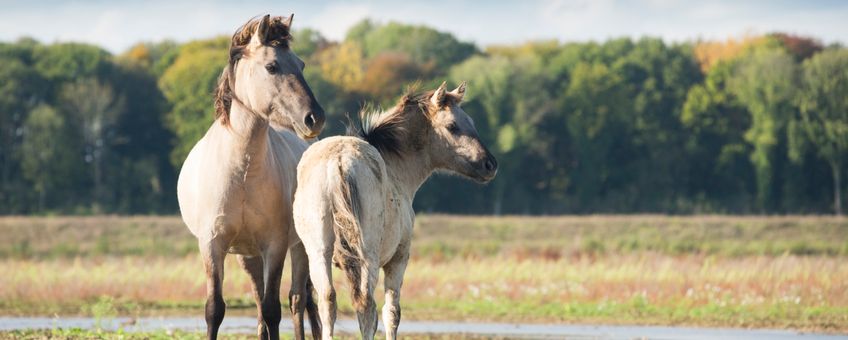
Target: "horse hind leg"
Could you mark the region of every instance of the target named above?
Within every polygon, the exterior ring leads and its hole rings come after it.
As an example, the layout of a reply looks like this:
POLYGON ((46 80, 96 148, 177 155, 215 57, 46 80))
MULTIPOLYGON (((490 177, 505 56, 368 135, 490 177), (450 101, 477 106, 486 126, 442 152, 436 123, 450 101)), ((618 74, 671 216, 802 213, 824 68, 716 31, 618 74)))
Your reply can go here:
POLYGON ((376 303, 374 297, 374 287, 377 282, 379 271, 378 260, 368 261, 369 265, 356 268, 361 271, 359 287, 361 296, 354 301, 354 305, 358 319, 361 335, 363 339, 373 339, 376 332, 378 319, 377 314, 376 303))
MULTIPOLYGON (((320 192, 321 185, 301 181, 294 202, 294 212, 295 228, 308 257, 308 268, 309 278, 314 287, 317 299, 318 312, 321 324, 320 329, 322 339, 329 340, 333 338, 334 326, 337 311, 336 300, 336 295, 332 280, 331 261, 333 250, 334 236, 332 215, 329 209, 329 204, 320 192)), ((298 176, 301 180, 303 172, 298 176)), ((317 331, 313 327, 313 334, 317 331)))
POLYGON ((249 276, 252 284, 252 289, 253 295, 257 308, 257 332, 259 339, 268 339, 268 329, 263 319, 262 312, 261 303, 264 297, 264 276, 263 272, 264 268, 262 258, 259 256, 248 257, 243 255, 239 255, 238 260, 242 267, 249 276))
POLYGON ((202 258, 204 262, 207 282, 207 299, 205 309, 205 317, 207 325, 207 339, 217 339, 218 330, 224 318, 226 307, 223 297, 222 290, 222 286, 224 275, 224 262, 226 254, 226 243, 219 238, 206 242, 200 241, 199 246, 202 258))
POLYGON ((318 310, 320 317, 322 339, 328 340, 333 339, 334 326, 337 311, 336 294, 332 280, 332 273, 330 265, 331 257, 331 253, 322 249, 317 249, 314 251, 309 252, 309 272, 310 278, 314 285, 318 302, 318 310))

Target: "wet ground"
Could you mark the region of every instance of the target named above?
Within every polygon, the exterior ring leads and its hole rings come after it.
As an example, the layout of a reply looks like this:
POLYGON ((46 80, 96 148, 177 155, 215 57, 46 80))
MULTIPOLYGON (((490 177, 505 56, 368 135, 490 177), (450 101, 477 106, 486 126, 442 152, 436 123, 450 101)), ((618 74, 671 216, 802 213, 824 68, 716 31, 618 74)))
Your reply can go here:
MULTIPOLYGON (((808 333, 786 330, 763 330, 638 326, 565 325, 549 324, 472 323, 456 322, 402 321, 399 333, 415 334, 471 335, 529 339, 771 339, 848 339, 848 336, 808 333)), ((150 317, 137 319, 119 318, 100 320, 100 327, 107 330, 144 331, 177 330, 205 332, 205 323, 201 317, 150 317)), ((0 317, 0 331, 7 330, 57 328, 78 328, 89 329, 97 327, 97 320, 92 318, 0 317)), ((225 318, 222 328, 223 332, 252 334, 256 329, 256 322, 254 318, 233 316, 225 318)), ((338 320, 336 327, 337 332, 351 333, 358 332, 356 320, 338 320)), ((291 325, 284 319, 280 326, 282 332, 291 332, 291 325)))

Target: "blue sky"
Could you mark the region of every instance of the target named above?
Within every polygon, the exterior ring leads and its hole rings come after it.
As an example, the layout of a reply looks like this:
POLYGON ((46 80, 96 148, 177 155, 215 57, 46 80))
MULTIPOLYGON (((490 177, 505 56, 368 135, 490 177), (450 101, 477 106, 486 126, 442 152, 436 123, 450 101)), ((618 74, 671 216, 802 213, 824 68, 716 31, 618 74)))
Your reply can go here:
POLYGON ((395 1, 253 1, 246 4, 239 1, 197 1, 175 0, 125 1, 84 0, 72 1, 18 1, 0 0, 0 41, 11 41, 23 36, 30 36, 47 43, 58 41, 79 41, 97 44, 113 52, 121 52, 137 41, 156 41, 168 38, 183 41, 230 33, 249 18, 264 13, 279 15, 295 12, 295 28, 310 27, 319 30, 330 39, 340 39, 351 25, 367 17, 383 22, 394 20, 408 23, 425 24, 454 34, 463 40, 481 45, 518 43, 528 40, 555 39, 562 41, 604 40, 611 37, 657 36, 669 41, 722 38, 778 31, 814 36, 828 43, 848 43, 848 1, 763 1, 743 0, 695 1, 649 0, 638 1, 606 0, 472 1, 463 0, 395 1))

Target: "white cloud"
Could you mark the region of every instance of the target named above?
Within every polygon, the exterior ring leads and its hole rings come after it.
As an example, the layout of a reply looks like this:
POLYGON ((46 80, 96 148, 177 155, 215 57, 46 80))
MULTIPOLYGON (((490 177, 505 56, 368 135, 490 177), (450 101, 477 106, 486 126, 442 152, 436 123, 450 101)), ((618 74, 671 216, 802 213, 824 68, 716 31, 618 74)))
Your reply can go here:
POLYGON ((517 43, 528 40, 548 39, 573 40, 603 40, 611 37, 652 35, 675 41, 699 38, 722 38, 753 32, 785 31, 819 37, 828 42, 848 42, 848 4, 809 2, 800 3, 759 1, 720 0, 705 2, 682 2, 670 0, 623 1, 619 0, 564 0, 506 1, 436 0, 401 2, 374 0, 359 2, 335 0, 323 2, 296 2, 278 3, 267 0, 249 3, 221 2, 198 4, 184 0, 154 0, 141 3, 87 1, 51 3, 48 7, 34 2, 23 2, 6 6, 0 13, 0 40, 10 41, 26 35, 45 42, 64 41, 82 41, 100 45, 114 52, 122 51, 137 41, 170 38, 183 41, 230 33, 249 18, 267 12, 280 15, 296 12, 295 27, 313 27, 332 39, 342 39, 350 26, 367 16, 381 22, 394 21, 428 25, 482 45, 497 43, 517 43))
POLYGON ((343 39, 348 29, 359 21, 365 18, 374 16, 371 5, 367 4, 359 4, 344 2, 342 3, 334 3, 329 5, 313 16, 307 16, 308 20, 306 23, 307 26, 319 28, 322 33, 328 38, 332 40, 339 40, 343 39))

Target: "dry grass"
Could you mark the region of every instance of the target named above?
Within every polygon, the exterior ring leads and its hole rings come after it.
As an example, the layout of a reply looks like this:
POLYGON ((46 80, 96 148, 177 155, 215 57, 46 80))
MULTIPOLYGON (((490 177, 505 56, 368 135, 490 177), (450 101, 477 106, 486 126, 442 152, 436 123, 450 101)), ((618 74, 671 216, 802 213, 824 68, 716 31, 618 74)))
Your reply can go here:
MULTIPOLYGON (((674 256, 646 254, 549 261, 494 258, 441 261, 412 261, 403 287, 404 315, 412 319, 463 319, 517 321, 578 321, 776 327, 848 331, 848 263, 841 258, 799 256, 727 258, 704 256, 674 256)), ((148 258, 134 257, 66 260, 0 260, 0 272, 8 273, 0 278, 0 307, 7 314, 57 313, 64 314, 88 313, 86 306, 96 303, 103 296, 109 296, 121 314, 144 314, 191 310, 200 314, 205 289, 200 261, 195 255, 182 258, 148 258)), ((232 258, 226 266, 225 295, 231 308, 240 308, 246 313, 253 313, 248 280, 232 258)), ((341 308, 348 315, 351 310, 346 288, 339 288, 341 308)), ((345 287, 336 271, 337 287, 345 287)))
MULTIPOLYGON (((684 217, 646 216, 528 217, 460 217, 435 215, 418 218, 413 254, 403 289, 404 318, 423 319, 674 324, 811 329, 848 332, 848 221, 829 217, 734 217, 712 216, 684 217)), ((20 315, 45 314, 93 314, 95 306, 130 315, 203 313, 204 275, 193 238, 176 217, 60 217, 36 218, 8 217, 0 220, 0 313, 20 315)), ((230 256, 226 266, 225 293, 231 314, 254 313, 247 277, 230 256)), ((338 289, 341 312, 349 314, 351 310, 346 288, 338 289)), ((286 270, 282 297, 286 296, 289 274, 286 270)), ((337 271, 337 287, 345 287, 337 271)))
MULTIPOLYGON (((726 256, 742 256, 759 255, 778 256, 782 254, 848 256, 848 220, 827 216, 781 216, 777 217, 721 216, 602 215, 590 216, 523 217, 418 215, 416 222, 413 256, 422 258, 487 257, 491 256, 556 258, 587 254, 656 252, 674 255, 687 254, 712 254, 726 256)), ((183 257, 197 252, 196 242, 178 217, 136 217, 96 216, 92 217, 0 217, 0 257, 29 258, 62 258, 98 255, 146 255, 183 257)))

